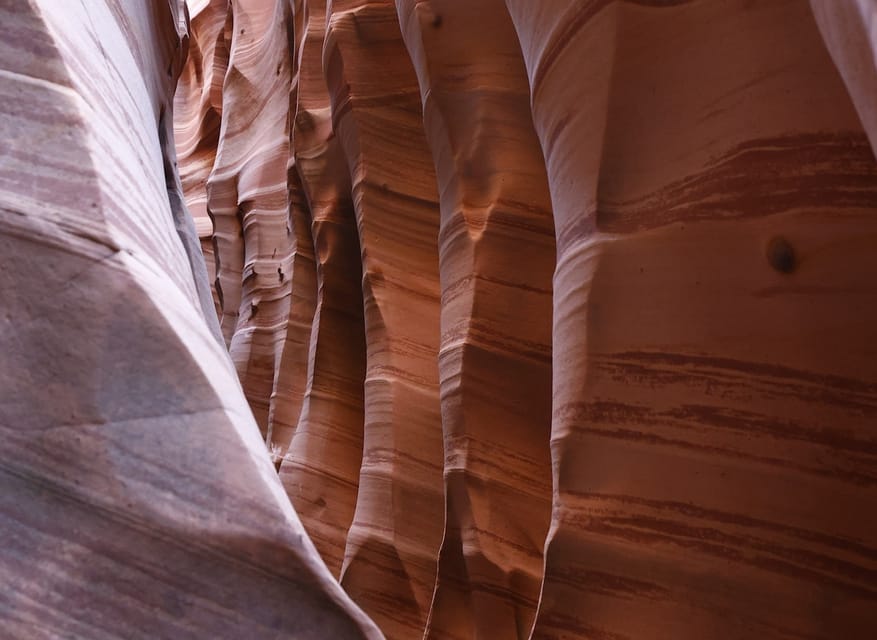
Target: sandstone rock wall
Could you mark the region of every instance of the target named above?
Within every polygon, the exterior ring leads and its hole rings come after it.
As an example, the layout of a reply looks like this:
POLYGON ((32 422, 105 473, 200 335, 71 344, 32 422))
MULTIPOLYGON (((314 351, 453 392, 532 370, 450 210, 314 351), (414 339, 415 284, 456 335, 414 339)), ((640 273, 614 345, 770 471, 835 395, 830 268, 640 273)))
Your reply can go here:
POLYGON ((424 117, 441 195, 441 230, 439 241, 442 288, 440 372, 445 450, 446 508, 445 534, 438 562, 438 578, 427 637, 520 637, 531 626, 538 602, 542 575, 542 550, 550 519, 551 491, 549 448, 551 413, 551 280, 555 260, 553 223, 544 162, 531 120, 526 72, 514 27, 501 0, 469 3, 441 0, 428 3, 396 2, 406 43, 418 73, 424 117), (491 24, 490 37, 484 37, 486 24, 491 24))
POLYGON ((435 580, 435 562, 442 534, 442 426, 436 361, 439 349, 438 201, 434 172, 422 124, 416 74, 406 52, 392 1, 336 0, 328 5, 326 40, 323 47, 323 66, 331 94, 333 127, 347 159, 362 251, 363 278, 361 290, 365 316, 367 359, 363 453, 355 516, 349 531, 341 584, 390 637, 418 637, 427 619, 435 580))
MULTIPOLYGON (((308 26, 298 65, 301 75, 291 153, 304 186, 332 183, 332 190, 308 195, 309 207, 355 210, 356 237, 338 236, 325 245, 313 234, 317 255, 327 252, 363 283, 343 295, 351 330, 327 329, 318 312, 308 374, 315 381, 323 343, 345 347, 324 396, 337 413, 355 405, 346 419, 324 424, 319 447, 291 448, 280 468, 284 485, 345 589, 392 638, 627 638, 860 637, 874 620, 877 519, 867 509, 874 501, 876 268, 873 232, 877 170, 871 145, 873 66, 867 31, 873 4, 737 0, 669 2, 333 0, 296 5, 308 26), (345 390, 363 364, 354 340, 359 309, 364 314, 365 376, 361 406, 345 390)), ((297 422, 303 439, 316 437, 308 414, 297 422)))
POLYGON ((877 181, 873 152, 839 73, 829 57, 808 2, 533 2, 508 0, 529 73, 534 123, 544 151, 554 211, 558 256, 554 282, 553 519, 545 550, 545 576, 534 638, 614 634, 624 638, 863 637, 874 622, 874 548, 877 519, 866 512, 875 499, 875 295, 874 210, 877 181))
POLYGON ((336 578, 340 573, 349 529, 355 510, 363 443, 364 389, 366 353, 361 284, 360 247, 346 161, 337 139, 333 136, 329 95, 320 60, 325 31, 325 5, 313 2, 308 4, 307 30, 302 48, 298 101, 293 131, 296 165, 312 218, 312 235, 317 263, 318 303, 313 322, 305 402, 290 449, 281 465, 281 477, 293 504, 336 578))
POLYGON ((192 0, 187 14, 170 0, 140 5, 109 0, 73 6, 58 0, 0 0, 0 16, 13 35, 0 46, 0 125, 7 148, 0 170, 0 354, 0 497, 0 568, 20 587, 0 594, 0 635, 117 637, 134 628, 174 637, 367 637, 449 639, 870 639, 877 622, 877 188, 873 0, 192 0))
MULTIPOLYGON (((195 228, 183 203, 172 138, 172 97, 188 45, 184 7, 168 0, 146 3, 3 0, 0 17, 5 33, 0 56, 0 355, 0 638, 379 638, 383 636, 334 581, 309 540, 281 487, 220 335, 195 228)), ((203 167, 213 152, 205 148, 194 154, 203 167)), ((261 232, 274 221, 265 215, 256 219, 261 232)), ((284 194, 279 210, 282 229, 287 216, 284 194)), ((203 134, 217 138, 208 117, 203 134)), ((278 108, 281 134, 287 112, 278 108)))

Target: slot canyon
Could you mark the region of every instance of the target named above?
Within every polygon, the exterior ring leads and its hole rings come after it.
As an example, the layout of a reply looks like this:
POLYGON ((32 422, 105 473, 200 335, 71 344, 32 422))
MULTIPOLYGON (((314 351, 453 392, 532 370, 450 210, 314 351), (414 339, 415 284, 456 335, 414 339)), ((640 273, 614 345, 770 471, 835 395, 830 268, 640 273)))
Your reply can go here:
POLYGON ((0 0, 0 424, 0 638, 416 640, 871 640, 877 633, 877 0, 0 0))

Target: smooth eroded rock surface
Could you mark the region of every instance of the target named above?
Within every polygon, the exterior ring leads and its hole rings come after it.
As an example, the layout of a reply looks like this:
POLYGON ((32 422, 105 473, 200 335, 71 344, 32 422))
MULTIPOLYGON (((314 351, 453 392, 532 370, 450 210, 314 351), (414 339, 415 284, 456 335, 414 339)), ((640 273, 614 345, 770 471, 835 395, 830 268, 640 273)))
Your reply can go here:
POLYGON ((873 241, 877 168, 866 136, 806 2, 508 2, 529 69, 534 123, 544 151, 554 210, 558 252, 554 296, 554 380, 552 437, 554 505, 541 603, 532 637, 709 638, 865 637, 874 624, 876 518, 867 514, 875 496, 875 369, 873 317, 877 311, 873 241))
POLYGON ((422 125, 416 75, 405 48, 392 1, 332 0, 323 55, 324 69, 332 98, 333 124, 347 159, 357 217, 363 265, 362 290, 368 355, 365 385, 365 427, 359 489, 354 519, 350 529, 341 577, 341 584, 391 638, 418 637, 426 621, 435 582, 436 560, 442 533, 442 428, 436 360, 439 346, 438 198, 433 167, 422 125))
POLYGON ((502 0, 471 3, 437 0, 426 3, 401 1, 396 2, 408 49, 417 69, 424 109, 424 122, 431 146, 441 196, 442 226, 439 241, 442 284, 442 346, 439 359, 445 444, 446 522, 427 637, 521 637, 532 626, 542 581, 542 549, 550 518, 551 484, 548 440, 551 418, 551 279, 554 266, 554 236, 547 180, 541 152, 531 120, 526 72, 513 25, 502 0), (484 38, 483 27, 492 24, 491 38, 484 38))
POLYGON ((0 635, 6 638, 237 637, 378 638, 382 635, 336 584, 307 538, 279 483, 220 337, 194 225, 183 207, 171 134, 172 95, 187 44, 185 14, 175 2, 129 3, 0 2, 0 20, 8 31, 0 52, 0 132, 4 141, 0 180, 0 295, 3 328, 0 332, 0 567, 5 586, 0 596, 0 635))
POLYGON ((12 587, 0 593, 2 637, 255 637, 480 640, 870 640, 877 625, 877 197, 874 0, 190 0, 187 11, 172 2, 0 0, 6 37, 0 47, 0 429, 0 571, 12 587))

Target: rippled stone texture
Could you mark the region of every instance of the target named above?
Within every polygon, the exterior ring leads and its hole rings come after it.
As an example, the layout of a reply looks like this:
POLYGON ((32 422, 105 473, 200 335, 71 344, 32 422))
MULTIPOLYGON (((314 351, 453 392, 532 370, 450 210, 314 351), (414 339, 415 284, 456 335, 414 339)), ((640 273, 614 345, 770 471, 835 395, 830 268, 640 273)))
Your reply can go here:
POLYGON ((554 209, 558 253, 554 295, 554 383, 552 441, 555 497, 542 597, 533 637, 708 638, 866 637, 875 622, 877 519, 867 514, 875 498, 875 419, 877 415, 877 361, 874 357, 877 255, 873 250, 877 173, 872 150, 806 2, 533 2, 508 0, 529 72, 534 123, 543 147, 554 209), (779 237, 794 255, 769 256, 779 237))
POLYGON ((419 637, 429 611, 442 532, 441 468, 442 454, 437 359, 439 343, 438 200, 433 166, 423 130, 416 75, 405 49, 392 1, 332 0, 324 52, 324 68, 332 99, 333 123, 348 162, 359 230, 363 270, 362 292, 368 353, 365 386, 365 426, 361 475, 354 519, 349 533, 341 579, 342 585, 391 638, 419 637))
POLYGON ((228 66, 222 88, 222 125, 215 162, 207 182, 208 211, 215 223, 217 290, 222 310, 220 322, 247 398, 263 433, 267 436, 270 401, 280 365, 290 311, 293 250, 289 225, 289 203, 287 181, 287 159, 289 155, 289 95, 294 31, 290 5, 287 0, 238 0, 228 5, 223 36, 228 52, 228 66))
POLYGON ((0 20, 7 31, 0 49, 0 131, 3 141, 0 169, 0 310, 0 571, 5 587, 0 594, 0 636, 7 638, 117 638, 140 637, 208 638, 381 638, 380 634, 332 578, 306 536, 279 483, 221 339, 195 229, 183 205, 172 140, 172 95, 187 43, 184 11, 174 2, 132 2, 0 1, 0 20))
MULTIPOLYGON (((871 225, 877 174, 866 132, 871 127, 873 70, 866 26, 875 7, 867 2, 625 1, 421 1, 343 0, 330 3, 321 65, 332 99, 332 127, 346 158, 358 223, 367 350, 362 471, 341 582, 392 637, 454 638, 642 637, 857 636, 873 622, 875 521, 861 516, 873 499, 875 370, 871 342, 876 311, 871 225), (441 383, 441 426, 421 412, 427 405, 387 392, 416 380, 441 383), (443 543, 432 560, 421 545, 414 577, 397 551, 442 530, 443 543), (432 468, 443 460, 446 517, 414 515, 440 507, 432 468), (436 281, 431 260, 438 261, 441 299, 431 303, 436 281), (414 451, 425 464, 399 466, 414 451), (438 199, 441 218, 428 210, 438 199)), ((303 469, 333 455, 321 450, 303 469)))
POLYGON ((349 529, 355 510, 363 443, 364 387, 366 354, 361 285, 362 276, 359 244, 349 178, 343 153, 332 131, 329 96, 322 70, 321 53, 325 30, 325 4, 310 0, 300 66, 298 99, 294 130, 296 168, 299 173, 312 217, 312 234, 317 264, 318 297, 309 356, 307 385, 301 416, 289 451, 281 466, 282 482, 322 556, 336 577, 340 574, 349 529))
POLYGON ((214 242, 213 223, 208 212, 207 201, 207 180, 214 166, 220 134, 223 80, 228 66, 228 49, 224 34, 227 5, 226 0, 212 0, 203 4, 192 17, 188 36, 188 56, 177 84, 174 101, 174 137, 182 186, 186 204, 195 223, 208 274, 217 315, 221 315, 222 310, 215 286, 216 276, 216 262, 213 247, 214 242))
POLYGON ((529 631, 536 610, 542 578, 542 550, 550 519, 551 484, 548 442, 551 416, 551 279, 554 266, 554 236, 547 180, 541 152, 532 124, 526 73, 515 31, 502 0, 463 3, 452 0, 432 0, 428 3, 400 0, 396 3, 409 51, 417 69, 424 106, 424 121, 432 150, 441 196, 442 226, 439 244, 442 275, 442 348, 439 360, 445 440, 446 526, 439 562, 439 574, 427 637, 522 637, 529 631), (491 38, 484 38, 483 25, 490 23, 491 38))
POLYGON ((21 589, 0 596, 0 635, 126 634, 133 627, 175 637, 380 637, 354 600, 390 639, 870 639, 877 624, 877 273, 874 0, 191 0, 188 45, 182 12, 120 8, 122 2, 0 1, 0 15, 12 35, 0 46, 3 138, 13 150, 2 169, 0 348, 13 356, 0 364, 1 453, 0 563, 21 589), (182 182, 177 181, 170 135, 170 95, 178 72, 175 130, 182 182), (236 380, 237 373, 281 476, 278 482, 236 380), (212 297, 194 232, 216 277, 212 297))

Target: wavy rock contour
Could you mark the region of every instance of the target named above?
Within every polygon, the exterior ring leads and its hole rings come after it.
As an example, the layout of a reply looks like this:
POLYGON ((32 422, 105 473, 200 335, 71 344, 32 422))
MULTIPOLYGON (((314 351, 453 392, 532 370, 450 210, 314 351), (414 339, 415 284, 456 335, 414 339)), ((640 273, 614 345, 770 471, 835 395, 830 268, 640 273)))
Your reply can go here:
POLYGON ((185 14, 177 3, 131 4, 94 2, 84 5, 48 1, 1 3, 0 18, 9 35, 0 51, 0 126, 5 141, 0 179, 1 296, 3 311, 0 375, 0 538, 0 569, 6 586, 0 595, 0 635, 10 638, 75 637, 225 637, 378 638, 382 635, 335 583, 305 534, 276 476, 221 339, 194 226, 183 205, 172 140, 172 94, 186 47, 185 14))
POLYGON ((0 172, 0 353, 0 491, 0 568, 19 588, 0 594, 0 636, 130 637, 132 629, 151 636, 481 639, 870 639, 877 624, 877 353, 877 260, 873 0, 417 0, 191 0, 188 13, 168 0, 148 9, 110 0, 71 6, 58 0, 0 0, 0 17, 11 35, 0 47, 0 125, 6 145, 0 172))

